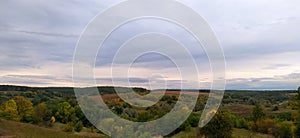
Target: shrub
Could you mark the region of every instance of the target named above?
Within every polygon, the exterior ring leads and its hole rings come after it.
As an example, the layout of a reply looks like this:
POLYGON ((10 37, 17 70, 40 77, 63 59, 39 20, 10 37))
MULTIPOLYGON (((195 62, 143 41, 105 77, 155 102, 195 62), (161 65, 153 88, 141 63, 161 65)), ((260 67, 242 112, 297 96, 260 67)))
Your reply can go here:
POLYGON ((284 121, 280 123, 279 123, 278 127, 279 127, 281 134, 280 132, 281 136, 279 136, 284 138, 287 137, 293 137, 294 131, 295 131, 295 127, 293 123, 294 122, 288 121, 284 121))
POLYGON ((202 128, 200 128, 200 135, 203 135, 200 137, 207 137, 211 138, 216 137, 216 138, 220 137, 225 138, 230 138, 232 134, 233 128, 232 121, 231 123, 230 118, 228 114, 223 112, 219 112, 215 114, 215 115, 212 119, 207 125, 202 128))
POLYGON ((250 129, 250 130, 255 131, 257 131, 257 126, 254 121, 250 121, 249 123, 248 121, 248 125, 250 129))
POLYGON ((73 130, 73 123, 69 122, 66 124, 65 125, 63 129, 64 132, 72 132, 73 130))
POLYGON ((248 123, 245 118, 241 118, 237 120, 236 128, 237 127, 238 128, 243 128, 248 129, 249 128, 248 123))
POLYGON ((270 134, 272 133, 272 128, 276 127, 275 126, 275 122, 273 120, 269 119, 264 119, 266 120, 261 120, 257 121, 256 126, 257 124, 257 131, 261 133, 270 134))
POLYGON ((74 130, 77 132, 79 132, 83 129, 83 125, 81 121, 77 122, 74 126, 74 130))

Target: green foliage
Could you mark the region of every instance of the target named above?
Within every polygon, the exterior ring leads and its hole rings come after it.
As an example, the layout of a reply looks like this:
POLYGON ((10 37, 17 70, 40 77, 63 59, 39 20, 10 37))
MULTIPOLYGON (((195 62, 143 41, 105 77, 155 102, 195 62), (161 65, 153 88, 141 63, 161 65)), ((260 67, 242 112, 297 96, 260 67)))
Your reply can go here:
POLYGON ((63 129, 64 132, 72 132, 73 130, 73 123, 72 122, 68 122, 67 125, 66 123, 63 129))
POLYGON ((241 128, 248 129, 249 128, 248 123, 245 118, 239 118, 238 120, 237 118, 236 127, 237 128, 241 128))
POLYGON ((55 114, 56 119, 63 123, 72 122, 77 121, 79 119, 76 117, 75 110, 68 102, 62 102, 64 103, 59 103, 57 106, 58 109, 56 113, 55 114))
POLYGON ((150 118, 151 120, 153 116, 148 112, 142 112, 144 113, 140 113, 138 116, 137 120, 140 122, 145 122, 150 120, 150 118))
POLYGON ((253 109, 252 115, 253 117, 253 119, 256 123, 259 119, 260 120, 264 118, 266 117, 264 116, 266 116, 262 107, 258 104, 257 103, 253 109))
POLYGON ((193 113, 192 113, 187 120, 189 123, 191 127, 198 127, 199 119, 200 121, 200 116, 193 113))
POLYGON ((33 122, 35 123, 39 123, 43 121, 45 121, 48 120, 46 121, 50 120, 46 118, 49 117, 49 112, 47 108, 47 105, 45 103, 41 103, 35 107, 34 110, 32 117, 33 118, 33 122))
POLYGON ((93 126, 92 125, 87 118, 86 118, 79 105, 77 105, 74 107, 76 116, 78 119, 79 120, 81 120, 83 125, 87 127, 93 126))
POLYGON ((215 114, 215 115, 212 119, 207 125, 200 129, 200 135, 204 136, 208 138, 229 138, 232 136, 233 126, 231 122, 228 114, 223 112, 219 112, 215 114))
POLYGON ((284 121, 280 123, 279 124, 278 126, 280 130, 280 137, 285 138, 289 138, 294 136, 295 127, 293 122, 289 121, 284 121))
POLYGON ((177 130, 178 132, 183 131, 187 131, 187 132, 191 131, 191 126, 188 120, 186 120, 183 124, 182 123, 178 129, 177 127, 177 130))
POLYGON ((78 121, 74 126, 74 130, 77 132, 79 132, 83 129, 83 125, 81 121, 78 121))
POLYGON ((15 101, 12 99, 10 100, 9 100, 3 103, 0 108, 0 116, 5 118, 9 120, 19 121, 20 119, 18 115, 17 105, 15 101))
POLYGON ((243 117, 239 118, 236 116, 232 114, 228 113, 227 113, 229 117, 231 122, 235 128, 241 128, 248 129, 249 128, 248 123, 248 121, 243 117))
POLYGON ((203 110, 205 106, 205 103, 207 99, 207 97, 199 96, 199 97, 193 110, 195 112, 197 112, 203 110))
POLYGON ((17 108, 19 115, 19 116, 22 122, 28 122, 32 121, 33 107, 33 105, 30 100, 29 100, 22 96, 16 96, 12 99, 16 102, 17 106, 17 108))
POLYGON ((292 113, 290 112, 282 112, 278 114, 276 118, 280 121, 292 121, 293 117, 292 118, 292 113))

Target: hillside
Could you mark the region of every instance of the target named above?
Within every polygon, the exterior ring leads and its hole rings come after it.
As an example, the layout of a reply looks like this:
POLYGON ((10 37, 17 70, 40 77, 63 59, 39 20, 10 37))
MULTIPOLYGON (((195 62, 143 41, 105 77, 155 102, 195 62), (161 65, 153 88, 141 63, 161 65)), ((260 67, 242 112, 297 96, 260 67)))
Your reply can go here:
POLYGON ((39 127, 39 126, 27 123, 25 123, 10 121, 4 119, 0 119, 0 136, 1 138, 18 137, 49 137, 54 138, 52 137, 61 138, 65 138, 69 137, 76 138, 83 138, 98 137, 105 138, 105 136, 100 134, 94 133, 81 132, 79 133, 70 133, 64 132, 58 129, 52 128, 39 127))

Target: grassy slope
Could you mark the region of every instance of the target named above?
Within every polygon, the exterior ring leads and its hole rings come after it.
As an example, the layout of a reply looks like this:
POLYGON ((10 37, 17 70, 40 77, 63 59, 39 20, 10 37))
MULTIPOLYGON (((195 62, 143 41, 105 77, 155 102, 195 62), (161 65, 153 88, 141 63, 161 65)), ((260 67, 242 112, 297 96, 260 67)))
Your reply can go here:
POLYGON ((242 129, 234 129, 233 133, 233 137, 236 138, 250 138, 248 137, 255 138, 271 138, 274 136, 265 134, 258 133, 254 133, 248 130, 242 129))
MULTIPOLYGON (((24 123, 17 122, 4 120, 5 119, 0 119, 0 137, 33 137, 37 138, 41 137, 56 138, 65 138, 70 137, 75 138, 94 137, 95 137, 95 135, 90 135, 93 133, 88 134, 84 132, 80 133, 67 133, 60 130, 49 128, 40 127, 35 125, 24 123)), ((99 135, 96 134, 96 136, 99 136, 99 135)))
MULTIPOLYGON (((53 128, 45 128, 30 124, 11 121, 3 120, 5 119, 0 119, 0 137, 29 137, 33 137, 37 138, 41 137, 56 138, 65 138, 70 137, 75 138, 96 137, 107 138, 107 136, 102 136, 98 134, 90 133, 86 132, 76 133, 69 133, 63 132, 59 129, 62 125, 57 125, 53 128)), ((247 138, 251 136, 253 137, 251 138, 272 138, 272 136, 263 134, 255 134, 250 132, 250 131, 242 129, 234 129, 233 136, 235 138, 247 138)), ((172 137, 173 138, 195 138, 197 137, 196 133, 197 129, 196 128, 192 128, 191 132, 181 132, 178 134, 172 137)))
MULTIPOLYGON (((243 129, 234 129, 233 134, 233 138, 251 138, 249 137, 254 138, 272 138, 272 136, 270 135, 263 134, 257 133, 255 134, 250 131, 243 129)), ((198 130, 194 128, 190 131, 192 132, 181 132, 178 134, 172 137, 173 138, 197 138, 196 131, 198 130)))

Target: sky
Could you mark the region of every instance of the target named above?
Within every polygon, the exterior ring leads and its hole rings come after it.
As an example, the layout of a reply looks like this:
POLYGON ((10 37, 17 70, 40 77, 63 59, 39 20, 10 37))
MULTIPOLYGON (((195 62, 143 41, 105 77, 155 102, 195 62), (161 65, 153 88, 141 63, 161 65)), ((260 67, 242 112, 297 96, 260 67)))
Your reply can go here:
MULTIPOLYGON (((189 6, 205 19, 214 31, 223 49, 226 62, 226 89, 296 89, 300 84, 300 15, 299 0, 251 0, 246 1, 228 0, 178 0, 183 4, 189 6)), ((100 13, 122 1, 116 0, 53 0, 49 1, 41 0, 28 0, 24 1, 18 0, 3 0, 0 6, 0 84, 35 86, 73 86, 72 75, 73 54, 81 34, 89 23, 100 13)), ((129 77, 130 86, 153 88, 165 87, 170 88, 178 88, 181 83, 185 84, 186 88, 197 88, 199 83, 201 88, 210 88, 212 77, 209 61, 203 49, 194 47, 197 45, 189 34, 176 25, 157 20, 145 19, 125 24, 115 31, 99 51, 95 64, 95 78, 98 85, 126 85, 129 77), (140 56, 132 65, 130 69, 124 65, 115 66, 115 70, 128 70, 128 76, 116 75, 112 84, 110 74, 113 58, 124 41, 139 33, 156 31, 171 34, 174 38, 182 40, 182 44, 191 52, 197 64, 199 80, 192 79, 195 74, 188 74, 182 79, 174 61, 162 55, 155 53, 150 53, 140 56)), ((127 54, 118 55, 124 59, 133 52, 127 54)), ((180 52, 165 46, 173 53, 180 52)), ((192 68, 187 65, 187 69, 192 68)))

